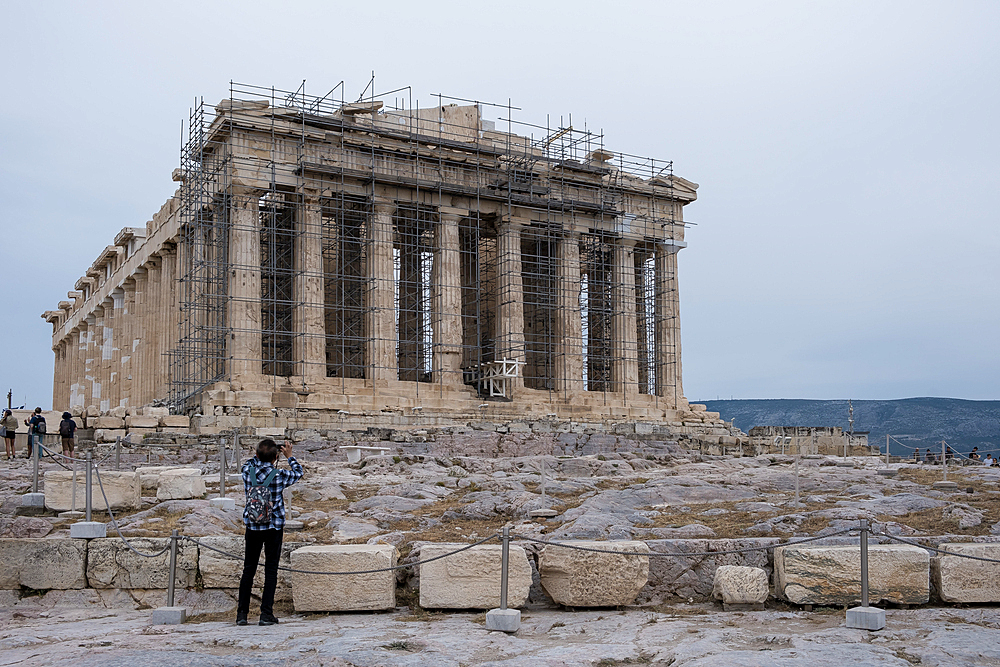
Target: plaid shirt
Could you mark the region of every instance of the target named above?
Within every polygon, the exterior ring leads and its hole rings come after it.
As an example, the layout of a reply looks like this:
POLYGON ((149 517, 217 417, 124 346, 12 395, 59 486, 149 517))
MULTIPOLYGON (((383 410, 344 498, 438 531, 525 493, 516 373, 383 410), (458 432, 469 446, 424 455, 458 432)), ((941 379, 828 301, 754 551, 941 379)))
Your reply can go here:
MULTIPOLYGON (((243 519, 247 530, 266 530, 271 529, 282 530, 285 524, 285 510, 282 491, 296 482, 303 476, 303 469, 294 457, 288 457, 289 470, 278 469, 277 473, 269 485, 273 505, 274 504, 271 521, 266 524, 251 523, 245 513, 243 519)), ((246 462, 242 468, 242 476, 245 487, 245 492, 249 492, 255 477, 257 483, 261 483, 275 466, 271 463, 265 463, 254 457, 246 462)))

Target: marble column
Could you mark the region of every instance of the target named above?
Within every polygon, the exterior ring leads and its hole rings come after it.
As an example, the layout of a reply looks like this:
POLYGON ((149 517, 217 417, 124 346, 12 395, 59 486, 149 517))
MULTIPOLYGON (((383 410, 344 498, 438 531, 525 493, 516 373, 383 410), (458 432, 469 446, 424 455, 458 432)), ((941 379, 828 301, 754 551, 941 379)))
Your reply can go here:
POLYGON ((366 378, 383 387, 389 380, 397 379, 395 316, 394 307, 393 224, 395 204, 381 204, 376 204, 367 224, 366 235, 369 243, 367 256, 365 298, 366 336, 366 378))
POLYGON ((229 232, 229 297, 227 312, 229 376, 236 389, 262 381, 261 283, 261 257, 260 242, 259 197, 255 191, 245 190, 234 190, 230 213, 232 222, 229 232))
POLYGON ((459 233, 461 220, 469 215, 467 210, 441 207, 439 211, 439 221, 435 227, 435 250, 432 269, 432 323, 434 342, 432 367, 434 380, 443 387, 457 388, 462 385, 462 368, 461 275, 459 233))
POLYGON ((635 292, 634 241, 620 238, 616 241, 613 252, 612 271, 612 345, 613 352, 612 371, 612 381, 613 391, 628 394, 638 393, 638 379, 637 326, 635 292))
POLYGON ((676 408, 682 407, 683 399, 679 305, 679 296, 677 276, 677 253, 684 247, 683 242, 669 241, 657 244, 655 259, 655 287, 656 339, 657 395, 666 398, 671 407, 676 408))
POLYGON ((579 246, 579 235, 573 232, 566 232, 559 241, 557 262, 556 327, 555 386, 558 391, 569 392, 584 390, 583 381, 583 342, 580 300, 581 278, 579 246))
MULTIPOLYGON (((96 316, 92 314, 84 318, 86 336, 84 340, 84 366, 83 397, 84 407, 88 409, 95 405, 95 369, 96 355, 95 342, 96 316)), ((96 392, 99 394, 99 384, 96 392)), ((81 327, 81 334, 84 330, 81 327)))
POLYGON ((114 298, 108 297, 102 303, 104 315, 104 320, 101 340, 100 373, 102 390, 101 399, 98 405, 102 412, 108 411, 112 406, 112 352, 114 345, 114 298))
POLYGON ((114 309, 111 357, 109 378, 110 384, 108 395, 110 408, 118 407, 121 403, 122 397, 121 374, 121 363, 124 323, 124 307, 125 291, 119 287, 112 291, 113 309, 114 309))
POLYGON ((170 394, 170 358, 169 354, 176 346, 178 338, 178 316, 177 293, 178 289, 177 272, 178 255, 175 244, 169 243, 163 246, 160 251, 162 263, 161 273, 162 309, 160 317, 161 324, 160 331, 160 354, 157 366, 157 376, 158 380, 156 392, 157 398, 167 398, 170 394))
POLYGON ((81 361, 85 350, 81 350, 81 329, 79 326, 71 331, 68 352, 69 360, 70 408, 83 405, 82 394, 82 375, 83 367, 81 361))
POLYGON ((136 407, 145 404, 145 395, 143 394, 142 379, 146 370, 144 357, 145 347, 142 343, 145 332, 146 300, 148 296, 149 282, 145 268, 139 267, 133 272, 132 276, 135 280, 135 297, 132 303, 132 340, 130 346, 132 350, 129 368, 129 376, 131 380, 131 393, 129 405, 136 407))
POLYGON ((134 373, 137 366, 135 337, 138 330, 136 322, 139 284, 138 278, 141 272, 144 281, 145 269, 138 268, 124 283, 125 300, 123 313, 124 327, 123 343, 121 355, 121 363, 122 405, 128 407, 142 405, 136 401, 134 373))
MULTIPOLYGON (((498 240, 498 273, 497 280, 498 288, 496 322, 497 329, 495 345, 496 350, 495 357, 497 361, 504 359, 512 359, 523 362, 525 358, 523 299, 521 250, 521 228, 527 222, 516 218, 503 220, 500 225, 498 240)), ((517 379, 512 383, 515 390, 524 387, 523 376, 519 367, 517 379)))
POLYGON ((325 303, 322 240, 323 230, 320 203, 315 193, 307 193, 296 217, 295 255, 296 269, 294 289, 296 304, 293 315, 294 345, 294 358, 298 366, 298 373, 307 386, 315 383, 326 377, 326 349, 324 309, 325 303))

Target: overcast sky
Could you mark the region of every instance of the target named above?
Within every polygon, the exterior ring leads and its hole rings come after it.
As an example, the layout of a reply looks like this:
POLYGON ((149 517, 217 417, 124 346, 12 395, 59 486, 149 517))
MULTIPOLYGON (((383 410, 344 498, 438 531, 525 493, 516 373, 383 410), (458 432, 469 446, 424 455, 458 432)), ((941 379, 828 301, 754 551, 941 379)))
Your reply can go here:
POLYGON ((197 96, 213 102, 226 97, 230 80, 292 90, 305 79, 308 93, 322 94, 342 80, 355 98, 375 71, 379 91, 408 85, 428 106, 434 93, 514 104, 527 122, 568 116, 604 133, 607 148, 674 161, 675 173, 700 184, 699 201, 686 208, 689 247, 679 254, 685 387, 688 398, 897 398, 917 396, 1000 399, 1000 231, 1000 92, 1000 2, 494 2, 173 2, 167 3, 5 3, 2 48, 4 103, 0 108, 0 219, 3 235, 0 383, 14 392, 14 404, 50 406, 52 376, 51 327, 38 316, 57 304, 123 226, 142 226, 175 190, 169 174, 178 164, 181 124, 197 96))

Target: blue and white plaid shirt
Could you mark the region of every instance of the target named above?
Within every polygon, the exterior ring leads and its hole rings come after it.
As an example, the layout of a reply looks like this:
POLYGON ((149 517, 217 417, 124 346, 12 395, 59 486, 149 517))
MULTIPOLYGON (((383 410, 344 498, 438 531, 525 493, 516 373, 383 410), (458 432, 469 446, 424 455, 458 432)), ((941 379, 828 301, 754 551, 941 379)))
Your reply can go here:
MULTIPOLYGON (((266 524, 251 523, 248 517, 244 515, 244 524, 248 530, 266 530, 271 529, 282 530, 285 523, 285 510, 282 491, 303 477, 303 468, 297 461, 295 457, 288 457, 289 470, 278 469, 269 486, 273 505, 272 517, 270 522, 266 524)), ((274 467, 274 463, 265 463, 254 457, 246 462, 242 468, 242 476, 245 487, 245 492, 249 492, 253 481, 261 484, 274 467)))

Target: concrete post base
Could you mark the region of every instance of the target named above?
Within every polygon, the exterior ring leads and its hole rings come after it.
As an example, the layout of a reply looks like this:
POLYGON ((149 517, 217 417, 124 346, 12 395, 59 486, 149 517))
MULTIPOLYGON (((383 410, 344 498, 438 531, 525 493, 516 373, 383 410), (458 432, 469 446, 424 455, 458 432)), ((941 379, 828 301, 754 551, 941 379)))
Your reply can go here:
POLYGON ((93 539, 106 537, 106 524, 99 522, 88 522, 84 521, 75 523, 70 526, 70 537, 74 539, 93 539))
POLYGON ((185 622, 187 609, 183 607, 173 606, 175 607, 163 607, 155 609, 151 614, 151 625, 166 625, 181 624, 185 622))
POLYGON ((21 496, 21 507, 44 508, 44 493, 26 493, 21 496))
POLYGON ((302 521, 295 519, 289 519, 285 521, 284 530, 289 531, 298 531, 304 529, 304 524, 302 521))
POLYGON ((486 613, 485 625, 486 629, 511 633, 519 630, 520 626, 521 612, 515 609, 492 609, 486 613))
POLYGON ((933 483, 932 488, 940 490, 951 491, 957 490, 958 486, 956 482, 950 481, 946 481, 942 480, 933 483))
POLYGON ((227 498, 214 498, 209 501, 209 506, 222 509, 222 510, 227 511, 235 510, 235 499, 226 497, 227 498))
POLYGON ((849 628, 869 630, 871 631, 883 629, 886 624, 885 615, 885 611, 881 609, 872 607, 857 607, 846 610, 846 627, 849 628))
POLYGON ((77 520, 82 519, 85 515, 85 513, 80 511, 64 511, 66 512, 61 512, 57 515, 59 519, 68 520, 77 520))

